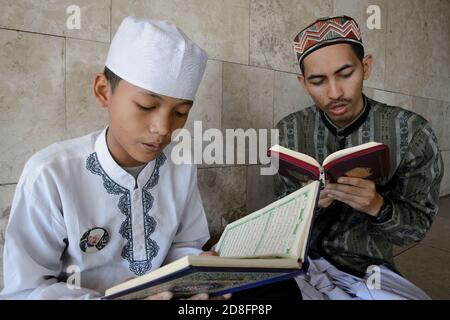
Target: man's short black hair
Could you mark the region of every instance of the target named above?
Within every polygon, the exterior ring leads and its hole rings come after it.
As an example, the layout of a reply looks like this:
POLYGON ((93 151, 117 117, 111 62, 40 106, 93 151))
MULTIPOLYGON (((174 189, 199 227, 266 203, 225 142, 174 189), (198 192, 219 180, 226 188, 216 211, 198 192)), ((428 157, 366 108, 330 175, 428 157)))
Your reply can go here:
POLYGON ((113 72, 108 68, 105 66, 104 72, 103 72, 106 78, 110 84, 112 92, 114 92, 115 89, 119 83, 122 79, 113 72))
MULTIPOLYGON (((360 61, 362 61, 364 57, 365 52, 364 51, 364 47, 360 45, 352 43, 348 43, 350 44, 352 49, 360 61)), ((304 59, 300 65, 300 68, 303 75, 304 75, 304 59)))

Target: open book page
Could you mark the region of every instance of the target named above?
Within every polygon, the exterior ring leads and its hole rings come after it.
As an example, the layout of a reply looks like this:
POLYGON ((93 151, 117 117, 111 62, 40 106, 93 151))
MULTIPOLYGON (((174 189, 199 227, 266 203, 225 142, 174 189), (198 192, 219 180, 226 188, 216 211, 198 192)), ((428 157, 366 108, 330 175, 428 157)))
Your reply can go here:
POLYGON ((275 145, 269 149, 271 151, 285 154, 294 158, 299 159, 307 163, 317 167, 320 167, 320 165, 317 161, 317 160, 312 157, 305 154, 288 149, 279 145, 275 145))
POLYGON ((381 143, 374 142, 370 142, 361 145, 337 151, 333 153, 324 159, 323 164, 323 166, 337 159, 356 152, 362 150, 370 148, 376 146, 381 145, 381 143))
POLYGON ((216 249, 221 257, 259 258, 268 257, 278 257, 303 258, 304 251, 316 202, 320 184, 317 180, 310 184, 258 211, 253 213, 230 224, 226 227, 220 239, 216 249))

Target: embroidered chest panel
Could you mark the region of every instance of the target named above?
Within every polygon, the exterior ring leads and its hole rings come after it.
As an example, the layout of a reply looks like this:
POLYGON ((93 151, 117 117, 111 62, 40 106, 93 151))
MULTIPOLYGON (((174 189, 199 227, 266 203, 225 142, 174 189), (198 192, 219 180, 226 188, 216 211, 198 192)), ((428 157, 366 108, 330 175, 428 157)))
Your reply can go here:
POLYGON ((97 153, 93 153, 87 158, 86 165, 86 169, 95 175, 98 175, 103 181, 103 186, 108 194, 119 196, 118 207, 124 218, 119 233, 127 241, 121 252, 122 258, 128 261, 130 270, 135 274, 139 276, 144 274, 152 268, 152 260, 157 256, 159 249, 157 242, 150 238, 157 226, 157 222, 149 213, 153 206, 154 198, 151 193, 151 189, 157 185, 159 180, 159 170, 166 160, 166 156, 162 153, 157 157, 154 169, 150 178, 142 190, 142 202, 144 218, 144 224, 145 246, 146 258, 143 260, 136 260, 134 257, 133 246, 133 232, 131 220, 132 216, 131 194, 129 190, 123 187, 111 179, 102 167, 98 159, 97 153))

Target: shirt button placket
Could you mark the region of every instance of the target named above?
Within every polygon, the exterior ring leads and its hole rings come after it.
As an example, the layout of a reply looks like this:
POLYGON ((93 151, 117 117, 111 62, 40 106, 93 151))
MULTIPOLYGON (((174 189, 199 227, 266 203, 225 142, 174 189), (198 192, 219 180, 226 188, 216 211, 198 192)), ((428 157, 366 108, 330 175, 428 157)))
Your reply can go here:
POLYGON ((133 206, 134 210, 133 215, 133 237, 134 239, 133 250, 138 258, 143 260, 144 256, 143 250, 144 250, 142 239, 143 241, 144 233, 142 222, 143 221, 142 212, 142 206, 140 196, 140 189, 135 189, 132 196, 133 200, 133 206))

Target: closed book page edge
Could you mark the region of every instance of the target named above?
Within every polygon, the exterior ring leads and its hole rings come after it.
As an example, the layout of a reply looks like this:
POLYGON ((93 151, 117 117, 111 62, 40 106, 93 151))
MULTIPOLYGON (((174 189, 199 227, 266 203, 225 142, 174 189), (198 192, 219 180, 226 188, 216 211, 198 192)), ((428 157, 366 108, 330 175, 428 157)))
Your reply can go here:
POLYGON ((294 269, 299 267, 296 259, 291 259, 287 258, 283 259, 239 259, 225 258, 213 256, 186 256, 164 266, 143 276, 119 284, 106 290, 105 295, 111 295, 132 288, 137 287, 143 284, 160 279, 164 277, 183 270, 190 267, 204 267, 221 269, 232 268, 264 269, 294 269))
POLYGON ((105 297, 118 295, 124 292, 133 292, 135 289, 140 290, 144 287, 151 287, 153 282, 158 282, 163 283, 167 280, 173 280, 177 278, 193 272, 209 271, 212 272, 231 272, 235 271, 252 272, 268 272, 273 271, 289 273, 301 268, 296 259, 234 259, 211 256, 187 256, 178 260, 149 273, 149 274, 133 279, 115 286, 106 290, 105 297))
POLYGON ((176 272, 138 286, 126 289, 111 295, 104 296, 102 300, 117 300, 144 299, 155 294, 166 291, 171 291, 175 297, 189 297, 199 293, 206 293, 215 296, 239 291, 291 278, 304 273, 306 271, 298 267, 292 268, 238 268, 230 267, 226 268, 212 267, 202 267, 190 266, 176 272))

